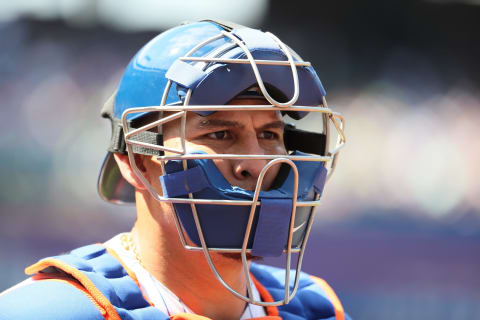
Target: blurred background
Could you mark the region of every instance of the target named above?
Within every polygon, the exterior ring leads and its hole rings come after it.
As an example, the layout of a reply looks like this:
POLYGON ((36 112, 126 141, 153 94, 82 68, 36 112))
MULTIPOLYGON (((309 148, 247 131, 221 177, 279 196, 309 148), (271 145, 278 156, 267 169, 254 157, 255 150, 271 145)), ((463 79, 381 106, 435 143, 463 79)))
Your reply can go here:
POLYGON ((480 93, 480 0, 326 1, 317 2, 252 0, 238 1, 204 0, 164 1, 146 0, 18 0, 0 2, 0 280, 0 291, 24 279, 23 268, 41 258, 94 242, 101 242, 130 227, 135 219, 135 207, 119 207, 102 202, 96 193, 96 179, 111 134, 108 122, 100 118, 100 108, 118 84, 123 69, 139 48, 158 33, 183 21, 205 18, 225 19, 273 32, 314 65, 327 90, 329 105, 345 115, 348 144, 342 152, 336 172, 325 191, 323 206, 319 208, 303 269, 321 276, 335 288, 347 311, 356 319, 480 319, 480 93))

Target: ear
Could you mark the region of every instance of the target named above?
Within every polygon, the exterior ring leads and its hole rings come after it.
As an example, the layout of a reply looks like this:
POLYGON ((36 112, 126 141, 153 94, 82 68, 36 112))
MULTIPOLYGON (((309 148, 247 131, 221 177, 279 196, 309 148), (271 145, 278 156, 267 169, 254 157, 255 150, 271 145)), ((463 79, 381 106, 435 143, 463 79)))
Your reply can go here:
MULTIPOLYGON (((116 153, 113 153, 114 157, 116 161, 122 175, 125 180, 134 187, 139 190, 146 190, 146 188, 141 180, 136 174, 132 168, 129 161, 128 155, 124 155, 116 153)), ((142 170, 144 166, 140 166, 139 169, 142 170)))

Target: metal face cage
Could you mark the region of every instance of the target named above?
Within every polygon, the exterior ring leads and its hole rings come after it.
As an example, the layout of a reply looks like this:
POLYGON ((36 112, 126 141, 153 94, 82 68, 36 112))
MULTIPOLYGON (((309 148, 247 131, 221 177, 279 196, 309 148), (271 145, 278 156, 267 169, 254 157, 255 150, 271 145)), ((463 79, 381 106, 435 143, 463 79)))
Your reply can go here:
POLYGON ((303 240, 300 246, 292 248, 292 241, 295 225, 296 207, 310 207, 312 210, 319 205, 319 193, 310 201, 297 201, 299 174, 295 161, 323 162, 328 171, 327 180, 330 178, 335 168, 339 152, 346 142, 344 131, 345 122, 343 116, 328 107, 325 97, 322 97, 322 103, 316 106, 295 106, 299 96, 299 83, 297 67, 310 67, 310 62, 304 62, 273 34, 267 33, 278 45, 287 58, 287 61, 269 60, 255 60, 246 45, 230 32, 223 30, 216 35, 198 44, 178 60, 194 63, 203 63, 204 68, 213 63, 232 64, 249 64, 256 79, 258 88, 270 105, 189 105, 193 89, 188 89, 181 105, 165 104, 173 82, 168 80, 159 106, 131 108, 124 111, 121 119, 126 147, 131 167, 150 193, 156 200, 173 204, 186 204, 190 205, 201 246, 196 246, 188 244, 184 230, 177 214, 175 214, 176 227, 183 246, 188 250, 199 250, 203 252, 210 268, 220 283, 230 292, 244 301, 262 306, 276 306, 286 304, 293 298, 298 288, 301 265, 307 241, 313 223, 314 213, 308 219, 303 240), (296 155, 292 154, 284 155, 222 154, 191 154, 186 147, 186 126, 187 112, 206 111, 230 111, 228 110, 255 111, 271 110, 320 113, 323 120, 323 133, 326 137, 325 151, 323 155, 296 155), (283 252, 286 256, 285 288, 283 299, 271 302, 258 301, 254 299, 251 281, 247 281, 247 295, 238 292, 223 280, 212 260, 211 252, 240 253, 246 279, 250 279, 249 262, 246 255, 252 251, 246 247, 252 231, 252 223, 256 210, 261 204, 259 196, 265 175, 272 166, 280 163, 289 166, 294 176, 291 213, 288 232, 287 245, 283 252), (164 173, 167 161, 178 160, 182 162, 183 170, 187 170, 187 161, 193 159, 263 159, 268 161, 258 178, 252 200, 196 199, 192 193, 188 193, 188 198, 166 197, 155 190, 139 169, 134 158, 134 147, 152 150, 161 153, 157 157, 164 173), (225 206, 250 206, 250 213, 242 247, 238 248, 213 248, 207 246, 197 210, 197 205, 203 204, 225 206), (279 102, 272 97, 267 90, 257 65, 268 65, 290 67, 294 88, 294 95, 287 102, 279 102), (161 130, 162 125, 180 118, 180 127, 181 149, 171 148, 145 141, 139 138, 142 134, 154 128, 161 130), (208 44, 222 38, 230 39, 232 45, 241 48, 247 59, 228 59, 193 56, 196 51, 208 44), (132 128, 127 116, 136 113, 150 113, 156 111, 160 115, 158 119, 138 128, 132 128), (292 253, 299 254, 294 275, 291 274, 292 253), (329 144, 332 128, 337 136, 335 145, 331 150, 329 144), (291 275, 294 279, 293 284, 290 288, 291 275), (162 116, 167 112, 168 116, 162 116))

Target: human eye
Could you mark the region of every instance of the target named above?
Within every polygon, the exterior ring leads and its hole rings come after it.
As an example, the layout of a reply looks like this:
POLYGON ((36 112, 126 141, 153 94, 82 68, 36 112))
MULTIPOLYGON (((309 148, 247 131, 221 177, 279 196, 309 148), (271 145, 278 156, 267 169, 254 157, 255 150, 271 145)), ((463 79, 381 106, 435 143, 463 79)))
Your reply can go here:
POLYGON ((276 132, 270 131, 263 131, 259 134, 259 138, 267 140, 275 140, 279 138, 279 136, 276 132))
POLYGON ((205 136, 211 139, 218 140, 226 140, 231 138, 231 134, 226 130, 221 130, 223 131, 217 131, 209 133, 205 136))

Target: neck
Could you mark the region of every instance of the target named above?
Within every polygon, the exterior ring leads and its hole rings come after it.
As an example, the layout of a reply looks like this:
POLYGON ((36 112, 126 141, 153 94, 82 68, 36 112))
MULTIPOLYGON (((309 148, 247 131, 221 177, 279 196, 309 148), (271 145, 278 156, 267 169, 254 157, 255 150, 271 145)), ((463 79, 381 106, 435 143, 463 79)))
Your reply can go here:
MULTIPOLYGON (((159 203, 145 194, 137 191, 137 221, 132 231, 135 242, 144 267, 158 280, 172 291, 190 308, 196 313, 214 319, 239 319, 245 308, 245 302, 237 298, 226 289, 217 279, 211 270, 202 251, 189 251, 184 248, 179 238, 175 224, 173 208, 169 204, 159 203)), ((246 293, 246 280, 241 261, 211 253, 212 260, 223 280, 235 290, 243 294, 246 293)))

